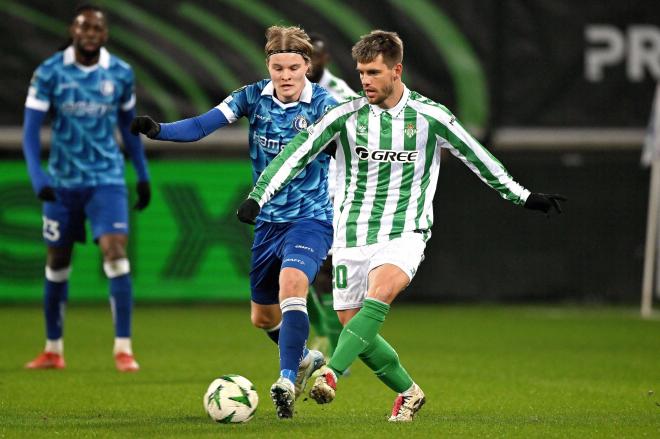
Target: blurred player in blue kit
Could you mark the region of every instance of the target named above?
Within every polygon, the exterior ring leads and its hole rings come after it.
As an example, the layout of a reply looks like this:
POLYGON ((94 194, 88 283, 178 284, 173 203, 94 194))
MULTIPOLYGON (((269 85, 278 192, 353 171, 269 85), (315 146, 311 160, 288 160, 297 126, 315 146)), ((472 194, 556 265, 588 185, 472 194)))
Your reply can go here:
MULTIPOLYGON (((270 338, 279 345, 280 375, 270 391, 279 418, 292 418, 295 399, 303 393, 308 377, 325 363, 322 353, 305 348, 310 326, 306 303, 309 286, 313 281, 332 244, 332 205, 329 199, 327 178, 330 156, 322 154, 263 210, 256 220, 250 275, 251 297, 251 320, 256 327, 264 329, 270 338)), ((203 115, 171 123, 157 123, 148 116, 136 117, 131 127, 133 133, 143 133, 153 139, 187 142, 195 141, 243 117, 249 120, 249 153, 253 167, 252 176, 255 183, 262 171, 297 133, 305 130, 336 102, 325 89, 309 81, 306 76, 311 66, 312 45, 306 33, 298 27, 271 26, 266 32, 265 55, 270 78, 243 87, 233 92, 217 106, 203 115)))
POLYGON ((70 29, 71 45, 47 59, 35 70, 25 104, 23 149, 32 186, 39 199, 43 201, 43 235, 47 248, 44 303, 47 339, 45 350, 25 367, 32 369, 64 368, 63 345, 63 323, 74 242, 86 242, 85 221, 90 220, 94 241, 98 244, 103 256, 103 267, 110 283, 110 299, 115 331, 114 356, 117 370, 132 373, 140 368, 133 355, 131 341, 131 318, 133 302, 130 266, 126 251, 128 236, 128 196, 124 175, 124 158, 114 135, 115 127, 119 129, 138 176, 136 209, 143 210, 150 202, 150 190, 148 171, 141 140, 129 131, 130 123, 135 115, 135 98, 133 72, 128 64, 108 52, 104 46, 108 38, 108 28, 105 13, 95 6, 85 5, 76 9, 70 29), (52 138, 47 173, 40 167, 40 128, 49 110, 52 117, 52 138))

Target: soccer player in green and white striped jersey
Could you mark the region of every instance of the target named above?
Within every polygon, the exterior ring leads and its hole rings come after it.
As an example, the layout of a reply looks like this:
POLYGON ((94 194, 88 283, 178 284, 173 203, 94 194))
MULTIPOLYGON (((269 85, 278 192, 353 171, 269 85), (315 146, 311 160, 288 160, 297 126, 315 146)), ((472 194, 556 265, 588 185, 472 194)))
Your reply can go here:
POLYGON ((398 393, 390 421, 410 421, 425 402, 424 393, 402 366, 394 349, 378 334, 393 301, 412 279, 422 259, 433 221, 432 203, 440 165, 440 150, 445 147, 461 160, 484 182, 514 204, 549 213, 551 209, 561 212, 559 201, 566 200, 562 196, 532 193, 513 180, 501 163, 467 132, 448 109, 409 89, 401 82, 403 51, 403 44, 395 32, 373 31, 361 39, 352 49, 365 95, 334 107, 306 131, 297 135, 262 173, 253 190, 237 211, 240 220, 252 220, 267 202, 333 140, 337 141, 338 186, 334 222, 334 306, 344 327, 334 354, 309 393, 318 403, 326 403, 334 400, 337 378, 359 356, 387 386, 398 393))

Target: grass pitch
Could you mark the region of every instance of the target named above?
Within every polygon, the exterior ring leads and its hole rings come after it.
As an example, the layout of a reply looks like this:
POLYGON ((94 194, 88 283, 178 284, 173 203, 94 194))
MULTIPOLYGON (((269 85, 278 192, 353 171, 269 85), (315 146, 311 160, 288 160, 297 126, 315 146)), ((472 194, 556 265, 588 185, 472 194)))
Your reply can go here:
POLYGON ((386 422, 395 395, 378 381, 365 366, 356 362, 349 377, 340 379, 337 399, 330 405, 320 406, 310 399, 298 401, 294 420, 277 420, 267 391, 278 374, 277 350, 267 337, 249 324, 249 305, 137 306, 134 321, 134 350, 143 370, 136 374, 116 373, 112 359, 112 324, 108 307, 75 305, 68 307, 65 334, 66 371, 27 371, 21 367, 43 348, 43 317, 39 307, 4 306, 0 308, 0 437, 154 437, 163 438, 236 436, 260 438, 387 437, 660 437, 660 320, 641 321, 633 309, 612 308, 420 306, 394 305, 382 333, 398 351, 403 363, 427 394, 427 403, 414 422, 405 426, 386 422), (244 425, 219 425, 207 418, 202 407, 202 395, 213 378, 226 373, 238 373, 255 382, 261 401, 254 420, 244 425))

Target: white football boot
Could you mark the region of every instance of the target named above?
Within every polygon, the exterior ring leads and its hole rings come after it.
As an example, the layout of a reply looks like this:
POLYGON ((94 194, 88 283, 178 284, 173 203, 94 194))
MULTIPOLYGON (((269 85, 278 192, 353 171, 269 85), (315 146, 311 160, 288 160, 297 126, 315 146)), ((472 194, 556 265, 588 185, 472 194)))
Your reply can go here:
POLYGON ((391 416, 389 419, 390 422, 408 422, 412 421, 415 415, 425 403, 425 394, 417 384, 413 383, 412 388, 405 392, 399 394, 395 400, 391 416))
POLYGON ((317 350, 309 350, 307 355, 303 359, 300 364, 294 385, 295 389, 295 398, 298 399, 304 392, 308 380, 314 372, 326 364, 323 353, 317 350))
POLYGON ((271 399, 272 399, 276 409, 277 415, 280 419, 293 418, 295 397, 295 389, 293 383, 289 380, 281 376, 271 387, 270 392, 271 399))

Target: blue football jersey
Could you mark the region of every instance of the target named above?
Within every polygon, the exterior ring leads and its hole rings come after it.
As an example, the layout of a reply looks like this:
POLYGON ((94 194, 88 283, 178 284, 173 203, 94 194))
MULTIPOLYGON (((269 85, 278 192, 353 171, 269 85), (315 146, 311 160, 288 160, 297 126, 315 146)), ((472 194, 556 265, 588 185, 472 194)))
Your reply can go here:
MULTIPOLYGON (((236 90, 215 108, 221 111, 230 123, 245 115, 249 121, 249 152, 253 167, 253 182, 257 181, 262 172, 270 162, 296 134, 304 130, 323 115, 325 111, 337 103, 324 88, 307 81, 298 102, 283 104, 274 95, 274 86, 270 80, 263 80, 236 90)), ((332 205, 328 196, 328 167, 330 159, 329 155, 322 153, 267 204, 263 206, 258 219, 270 222, 289 222, 303 218, 310 218, 332 221, 332 205)))
POLYGON ((99 62, 94 66, 87 67, 75 63, 75 49, 71 46, 47 59, 37 69, 32 78, 25 107, 40 111, 52 110, 52 135, 48 169, 56 187, 75 188, 102 185, 124 185, 124 159, 114 135, 119 110, 129 111, 135 105, 134 82, 132 69, 127 63, 109 53, 105 48, 101 48, 99 62))

